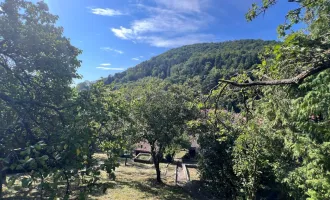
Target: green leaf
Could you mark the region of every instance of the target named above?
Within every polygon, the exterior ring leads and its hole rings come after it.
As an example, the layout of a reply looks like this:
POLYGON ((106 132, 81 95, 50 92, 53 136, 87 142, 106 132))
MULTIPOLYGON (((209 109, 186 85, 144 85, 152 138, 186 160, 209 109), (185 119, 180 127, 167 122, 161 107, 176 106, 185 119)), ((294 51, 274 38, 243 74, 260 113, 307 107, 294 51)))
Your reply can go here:
POLYGON ((21 181, 22 187, 27 188, 31 183, 31 179, 29 178, 23 178, 21 181))
POLYGON ((11 170, 14 170, 17 166, 17 164, 12 164, 10 167, 11 170))
POLYGON ((44 161, 45 161, 49 159, 49 156, 47 155, 43 155, 43 156, 39 158, 44 161))
POLYGON ((16 181, 18 177, 16 176, 11 176, 8 180, 7 185, 8 187, 12 187, 15 183, 15 181, 16 181))

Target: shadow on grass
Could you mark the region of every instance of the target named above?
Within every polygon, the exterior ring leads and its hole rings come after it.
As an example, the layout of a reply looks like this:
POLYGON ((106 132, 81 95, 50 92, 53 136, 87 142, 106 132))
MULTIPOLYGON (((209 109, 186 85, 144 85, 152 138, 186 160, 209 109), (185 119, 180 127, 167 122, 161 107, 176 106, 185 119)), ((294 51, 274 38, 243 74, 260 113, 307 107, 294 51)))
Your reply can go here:
POLYGON ((213 200, 220 199, 212 195, 208 192, 207 191, 203 186, 202 182, 197 180, 194 180, 188 183, 183 186, 183 189, 190 194, 193 199, 209 200, 213 200))
POLYGON ((121 174, 127 177, 137 176, 142 177, 148 176, 149 178, 150 174, 151 173, 141 171, 137 172, 124 172, 126 171, 120 173, 123 173, 121 174))
POLYGON ((6 200, 27 200, 38 199, 38 193, 35 193, 37 192, 31 194, 32 188, 25 191, 19 191, 16 187, 17 192, 15 194, 11 194, 8 192, 4 192, 4 197, 1 199, 6 200), (9 195, 9 197, 6 197, 6 195, 9 195), (14 195, 16 196, 13 196, 14 195))
POLYGON ((105 183, 99 183, 94 185, 89 194, 94 195, 92 196, 98 197, 102 196, 106 193, 107 189, 112 188, 114 188, 117 184, 113 182, 109 182, 105 183))
POLYGON ((149 197, 153 197, 157 196, 158 199, 166 200, 181 199, 191 199, 191 198, 190 194, 185 192, 181 187, 168 185, 164 183, 159 183, 154 180, 156 179, 149 179, 145 182, 131 181, 117 181, 118 184, 123 186, 127 186, 133 188, 142 192, 145 193, 145 198, 149 197))
POLYGON ((10 197, 6 198, 3 198, 3 200, 34 200, 39 198, 36 197, 10 197))
POLYGON ((135 167, 139 169, 152 169, 153 167, 153 165, 152 164, 148 164, 140 163, 135 162, 133 165, 135 167))

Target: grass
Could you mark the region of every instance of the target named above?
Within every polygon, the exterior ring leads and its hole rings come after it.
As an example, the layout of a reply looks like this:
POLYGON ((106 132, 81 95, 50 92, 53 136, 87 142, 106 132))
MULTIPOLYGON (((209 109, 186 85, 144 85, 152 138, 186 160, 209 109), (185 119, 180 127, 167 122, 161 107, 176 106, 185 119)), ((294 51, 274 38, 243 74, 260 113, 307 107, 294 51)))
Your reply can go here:
POLYGON ((187 153, 187 151, 183 150, 179 151, 181 152, 176 153, 174 157, 177 159, 180 159, 184 157, 187 153))
POLYGON ((128 200, 135 199, 158 200, 173 200, 177 199, 188 200, 192 199, 188 193, 184 191, 181 187, 175 185, 175 165, 169 165, 167 169, 165 164, 161 164, 162 177, 163 183, 161 184, 155 182, 156 176, 155 170, 153 165, 149 164, 135 163, 130 162, 128 167, 121 164, 121 166, 116 169, 116 181, 109 181, 104 171, 101 175, 102 177, 101 182, 108 183, 109 186, 104 194, 99 194, 91 195, 89 199, 101 200, 112 199, 128 200))
POLYGON ((93 158, 98 159, 96 160, 104 161, 108 159, 106 154, 104 153, 95 153, 94 155, 93 153, 93 158))
POLYGON ((139 159, 148 161, 149 159, 150 161, 151 155, 144 154, 140 154, 136 157, 139 159))
MULTIPOLYGON (((99 182, 99 186, 93 193, 89 195, 88 199, 101 200, 127 200, 135 199, 158 200, 187 200, 196 199, 191 196, 192 193, 175 184, 175 171, 176 165, 168 165, 164 163, 161 163, 161 176, 163 183, 156 183, 156 173, 152 164, 135 163, 131 159, 128 163, 128 167, 123 164, 125 159, 121 159, 119 167, 115 169, 116 181, 109 180, 108 176, 105 171, 101 171, 101 179, 99 182)), ((5 187, 4 190, 5 196, 9 199, 36 199, 34 194, 38 194, 34 186, 29 191, 20 187, 20 182, 18 179, 14 186, 14 191, 5 187)), ((94 157, 101 161, 107 160, 107 156, 104 154, 95 154, 94 157)), ((23 173, 20 177, 20 178, 24 177, 23 173)), ((78 191, 73 191, 76 195, 78 191)), ((73 195, 72 198, 76 198, 73 195)), ((197 199, 203 199, 202 197, 197 199)))
POLYGON ((200 180, 198 170, 194 168, 187 168, 189 172, 190 178, 191 181, 195 180, 197 180, 195 181, 200 180))

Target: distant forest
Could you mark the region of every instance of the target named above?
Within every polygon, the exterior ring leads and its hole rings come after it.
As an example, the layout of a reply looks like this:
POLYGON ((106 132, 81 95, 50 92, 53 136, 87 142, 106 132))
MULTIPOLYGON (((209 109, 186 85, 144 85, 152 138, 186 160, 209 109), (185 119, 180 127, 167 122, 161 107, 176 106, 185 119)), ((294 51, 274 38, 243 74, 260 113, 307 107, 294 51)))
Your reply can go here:
POLYGON ((276 44, 275 41, 251 40, 241 40, 216 43, 206 43, 190 45, 170 50, 158 56, 156 56, 147 61, 141 63, 136 66, 125 71, 114 75, 110 75, 105 81, 106 84, 114 83, 119 84, 133 82, 146 77, 155 77, 168 80, 173 83, 197 82, 201 90, 204 94, 217 85, 220 78, 228 78, 236 73, 251 69, 261 62, 257 54, 262 51, 265 46, 276 44))

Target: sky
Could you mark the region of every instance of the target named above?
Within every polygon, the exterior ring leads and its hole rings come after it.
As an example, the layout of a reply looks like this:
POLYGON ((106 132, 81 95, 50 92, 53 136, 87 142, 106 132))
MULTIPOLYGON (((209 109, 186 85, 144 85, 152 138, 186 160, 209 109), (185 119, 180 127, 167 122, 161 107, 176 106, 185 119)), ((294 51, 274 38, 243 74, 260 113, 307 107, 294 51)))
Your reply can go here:
POLYGON ((246 22, 245 15, 252 3, 261 0, 44 0, 49 6, 50 12, 59 16, 58 25, 63 26, 65 36, 71 39, 71 43, 83 51, 79 58, 83 62, 79 72, 84 78, 74 81, 78 83, 85 80, 93 81, 103 77, 123 71, 170 49, 190 44, 208 42, 218 42, 241 39, 254 39, 277 40, 276 26, 285 21, 284 16, 288 10, 294 8, 295 4, 282 1, 264 15, 251 22, 246 22))

